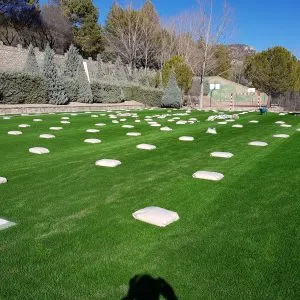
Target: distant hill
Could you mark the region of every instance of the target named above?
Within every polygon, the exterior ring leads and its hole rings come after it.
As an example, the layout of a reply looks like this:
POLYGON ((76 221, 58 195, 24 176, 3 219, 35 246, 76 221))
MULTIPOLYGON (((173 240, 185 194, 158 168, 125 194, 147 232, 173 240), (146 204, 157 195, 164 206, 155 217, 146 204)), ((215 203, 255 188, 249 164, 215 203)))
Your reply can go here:
POLYGON ((238 61, 243 62, 247 57, 252 55, 256 53, 256 49, 248 45, 240 44, 231 44, 229 45, 228 46, 229 50, 229 54, 232 61, 238 61))

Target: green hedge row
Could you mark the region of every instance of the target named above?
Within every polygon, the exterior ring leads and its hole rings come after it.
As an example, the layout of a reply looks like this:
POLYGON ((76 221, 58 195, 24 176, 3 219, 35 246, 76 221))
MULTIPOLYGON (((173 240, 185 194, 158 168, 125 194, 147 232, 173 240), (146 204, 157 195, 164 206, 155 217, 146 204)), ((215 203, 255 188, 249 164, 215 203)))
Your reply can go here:
POLYGON ((24 104, 47 103, 47 94, 46 87, 42 78, 38 76, 32 76, 22 73, 16 73, 0 72, 0 103, 5 104, 24 104))
POLYGON ((92 82, 91 86, 93 97, 93 102, 102 103, 119 103, 125 101, 136 101, 144 104, 150 106, 160 106, 163 93, 163 91, 159 89, 148 87, 130 83, 130 84, 123 83, 119 84, 113 84, 106 82, 92 82))
MULTIPOLYGON (((5 104, 24 104, 47 103, 47 90, 43 78, 38 76, 33 76, 22 73, 0 73, 0 103, 5 104)), ((123 82, 120 84, 114 84, 103 81, 91 82, 91 88, 93 96, 93 102, 100 103, 119 103, 125 101, 136 101, 149 106, 161 106, 161 102, 163 91, 159 89, 136 84, 123 82)), ((77 102, 78 86, 75 80, 68 78, 64 78, 64 84, 65 90, 70 102, 77 102)))

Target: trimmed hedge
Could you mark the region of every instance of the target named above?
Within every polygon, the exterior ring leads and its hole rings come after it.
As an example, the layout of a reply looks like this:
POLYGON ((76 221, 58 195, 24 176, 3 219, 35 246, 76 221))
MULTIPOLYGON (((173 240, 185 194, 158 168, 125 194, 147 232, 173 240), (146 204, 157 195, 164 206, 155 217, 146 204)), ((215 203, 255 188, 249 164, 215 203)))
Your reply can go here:
POLYGON ((36 76, 32 76, 22 73, 18 73, 0 72, 0 103, 5 104, 24 104, 47 103, 47 93, 45 84, 43 78, 36 76))
POLYGON ((120 85, 116 84, 112 84, 107 82, 98 82, 100 81, 91 83, 91 87, 93 95, 93 101, 99 103, 119 103, 125 101, 136 101, 144 104, 150 106, 161 106, 161 100, 163 95, 163 91, 159 89, 149 87, 141 86, 137 84, 129 83, 122 82, 120 85))

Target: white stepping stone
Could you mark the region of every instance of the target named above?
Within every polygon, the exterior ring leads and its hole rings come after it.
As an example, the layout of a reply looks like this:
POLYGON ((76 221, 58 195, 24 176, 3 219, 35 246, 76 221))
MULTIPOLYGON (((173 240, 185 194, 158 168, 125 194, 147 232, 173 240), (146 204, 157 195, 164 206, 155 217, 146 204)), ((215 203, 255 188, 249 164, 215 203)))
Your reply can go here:
POLYGON ((138 123, 142 122, 140 121, 142 120, 136 120, 133 122, 138 123))
POLYGON ((50 139, 55 138, 55 135, 49 134, 42 134, 38 137, 46 139, 50 139))
POLYGON ((9 131, 8 134, 11 135, 21 135, 24 134, 20 131, 9 131))
POLYGON ((233 157, 233 154, 229 152, 213 152, 209 155, 212 157, 225 158, 229 158, 233 157))
POLYGON ((84 141, 85 143, 96 144, 101 143, 101 140, 99 139, 85 139, 84 141))
POLYGON ((253 142, 248 143, 248 145, 253 146, 264 147, 268 145, 266 142, 257 141, 253 141, 253 142))
POLYGON ((97 129, 96 129, 87 129, 86 132, 89 133, 97 133, 101 131, 97 129))
POLYGON ((214 181, 219 181, 223 179, 224 177, 225 176, 221 173, 208 171, 198 171, 193 174, 193 178, 200 179, 202 179, 214 181))
POLYGON ((183 136, 178 138, 180 139, 178 140, 183 141, 194 141, 194 137, 188 136, 183 136))
POLYGON ((21 124, 17 126, 20 128, 26 128, 31 126, 28 124, 21 124))
POLYGON ((299 127, 298 129, 295 130, 298 131, 299 133, 300 129, 299 127))
POLYGON ((98 115, 91 115, 92 118, 98 118, 98 115))
POLYGON ((233 119, 228 119, 227 122, 235 122, 235 120, 233 119))
POLYGON ((152 150, 156 149, 156 146, 149 144, 140 144, 136 146, 137 149, 146 150, 152 150))
POLYGON ((122 125, 122 128, 130 128, 130 129, 135 127, 132 125, 122 125))
POLYGON ((206 132, 206 133, 211 134, 217 134, 216 129, 214 128, 208 128, 206 132))
POLYGON ((121 163, 119 160, 109 159, 100 159, 102 160, 97 160, 95 164, 98 166, 106 167, 110 167, 111 168, 116 167, 122 164, 121 163))
POLYGON ((165 227, 172 223, 177 221, 178 219, 179 221, 179 216, 176 212, 168 210, 163 208, 152 206, 151 206, 139 210, 133 213, 132 215, 134 219, 150 224, 155 225, 161 227, 165 227))
POLYGON ((284 116, 288 114, 287 113, 279 113, 280 116, 284 116))
POLYGON ((12 119, 10 118, 12 117, 5 116, 1 119, 8 120, 12 119))
POLYGON ((33 122, 42 122, 42 119, 33 119, 33 122))
POLYGON ((0 184, 8 183, 7 182, 7 178, 4 177, 0 177, 0 184))
POLYGON ((48 129, 57 131, 59 130, 62 130, 64 128, 62 127, 51 127, 48 129))
POLYGON ((291 137, 287 134, 276 134, 272 136, 275 138, 287 138, 291 137))
POLYGON ((64 121, 60 121, 61 124, 70 124, 70 121, 66 121, 62 120, 64 121))
POLYGON ((188 120, 193 121, 197 121, 197 118, 191 118, 188 120))
POLYGON ((161 127, 160 130, 163 131, 171 131, 173 130, 169 127, 161 127))
POLYGON ((243 128, 243 125, 239 124, 235 124, 231 126, 234 128, 243 128))
POLYGON ((119 122, 124 122, 128 119, 125 118, 123 118, 119 120, 121 121, 119 122))
POLYGON ((41 147, 32 147, 34 148, 30 148, 29 151, 30 153, 37 154, 48 154, 50 152, 47 148, 41 147))
POLYGON ((75 113, 72 113, 69 115, 73 116, 77 116, 79 114, 75 113))
POLYGON ((71 118, 67 117, 61 117, 62 120, 69 120, 71 118))
POLYGON ((128 136, 136 136, 134 137, 138 136, 141 136, 141 133, 137 132, 129 132, 125 134, 128 136))
POLYGON ((292 125, 286 124, 281 124, 280 127, 288 128, 292 127, 292 125))
POLYGON ((276 121, 275 124, 281 124, 279 125, 284 124, 286 123, 283 121, 276 121))
POLYGON ((226 125, 228 123, 224 121, 220 121, 218 122, 217 123, 217 124, 222 125, 226 125))
POLYGON ((0 230, 2 230, 15 225, 15 223, 8 221, 4 219, 1 219, 0 217, 0 230))
POLYGON ((106 124, 104 123, 98 123, 96 124, 95 125, 95 126, 100 127, 106 126, 106 124))
POLYGON ((256 120, 253 120, 249 121, 249 123, 258 123, 260 122, 256 120))
POLYGON ((112 123, 117 124, 120 122, 117 120, 112 120, 112 123))
POLYGON ((152 124, 149 126, 154 127, 161 127, 161 124, 152 124))
POLYGON ((177 121, 176 124, 179 125, 183 125, 187 124, 187 121, 182 121, 184 120, 180 121, 177 121))

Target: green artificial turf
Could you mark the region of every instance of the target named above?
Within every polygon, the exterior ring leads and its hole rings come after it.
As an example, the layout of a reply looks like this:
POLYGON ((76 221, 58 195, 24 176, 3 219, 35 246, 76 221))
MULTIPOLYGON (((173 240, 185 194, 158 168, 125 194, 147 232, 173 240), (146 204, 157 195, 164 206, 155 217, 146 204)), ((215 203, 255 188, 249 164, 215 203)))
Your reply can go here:
POLYGON ((119 299, 126 294, 129 280, 136 274, 145 273, 164 278, 174 289, 179 299, 300 299, 300 131, 300 118, 292 115, 281 116, 272 113, 262 116, 257 113, 242 114, 239 121, 225 125, 204 121, 213 113, 196 111, 180 119, 195 117, 201 121, 195 124, 177 125, 164 119, 154 119, 163 125, 173 128, 173 132, 162 132, 156 127, 151 127, 143 120, 146 115, 163 114, 168 110, 137 111, 142 121, 135 124, 132 118, 120 124, 112 124, 107 116, 92 118, 88 113, 70 117, 71 124, 60 124, 60 118, 69 114, 41 115, 43 122, 33 122, 34 116, 15 116, 9 120, 0 119, 0 176, 8 178, 8 183, 0 185, 0 217, 17 224, 0 232, 0 299, 119 299), (176 211, 181 219, 165 228, 161 228, 137 221, 132 216, 133 212, 147 206, 157 206, 176 211), (224 173, 224 180, 217 182, 193 179, 191 175, 199 169, 224 173), (95 167, 95 161, 103 158, 119 159, 123 164, 116 168, 95 167), (235 155, 230 159, 212 158, 208 155, 213 151, 228 151, 235 155), (49 154, 35 155, 28 152, 29 147, 43 146, 50 150, 49 154), (136 145, 141 143, 155 144, 158 148, 153 151, 136 150, 136 145), (85 130, 103 121, 108 125, 100 128, 100 133, 86 133, 85 130), (255 140, 268 142, 268 147, 250 147, 247 143, 255 140), (103 143, 94 145, 83 143, 85 138, 100 138, 103 143), (281 119, 294 126, 285 129, 273 123, 281 119), (183 135, 194 136, 195 142, 181 142, 177 139, 183 135), (57 138, 49 140, 38 138, 41 133, 53 133, 57 138), (291 138, 285 139, 272 138, 275 133, 289 133, 291 138), (11 130, 22 130, 23 136, 11 136, 6 133, 11 130), (218 135, 210 135, 205 133, 208 127, 216 127, 218 135), (143 133, 140 137, 125 136, 130 130, 143 133), (50 126, 64 126, 63 131, 49 131, 50 126), (135 129, 123 129, 121 124, 134 124, 135 129), (17 128, 20 123, 29 123, 31 128, 17 128), (231 128, 232 124, 243 124, 244 128, 231 128), (259 120, 259 124, 250 124, 248 120, 259 120))

